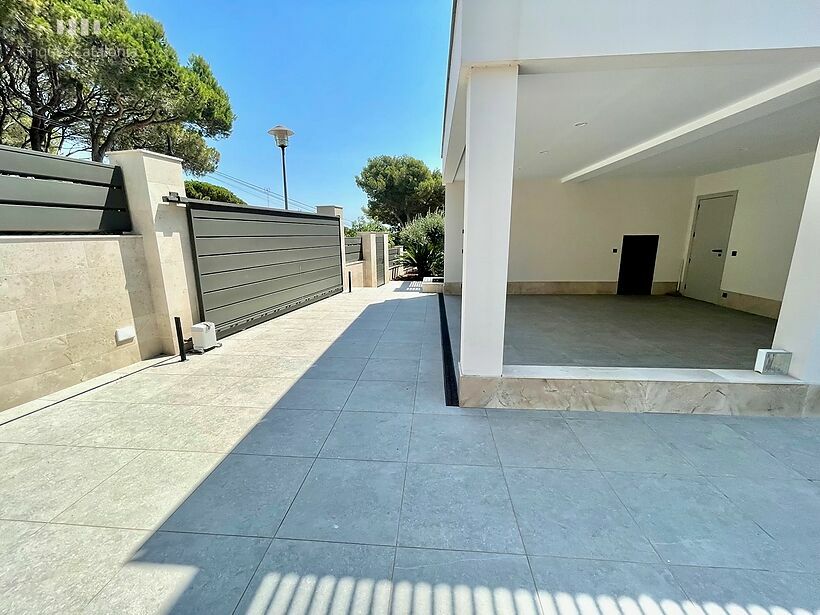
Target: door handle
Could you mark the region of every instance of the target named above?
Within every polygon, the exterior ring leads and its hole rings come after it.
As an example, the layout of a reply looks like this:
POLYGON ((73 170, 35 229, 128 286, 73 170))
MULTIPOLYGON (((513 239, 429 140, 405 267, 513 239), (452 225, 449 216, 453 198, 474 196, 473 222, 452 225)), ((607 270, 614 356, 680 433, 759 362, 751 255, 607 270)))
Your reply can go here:
POLYGON ((714 253, 722 254, 723 252, 723 250, 721 249, 712 249, 714 250, 710 250, 714 253))

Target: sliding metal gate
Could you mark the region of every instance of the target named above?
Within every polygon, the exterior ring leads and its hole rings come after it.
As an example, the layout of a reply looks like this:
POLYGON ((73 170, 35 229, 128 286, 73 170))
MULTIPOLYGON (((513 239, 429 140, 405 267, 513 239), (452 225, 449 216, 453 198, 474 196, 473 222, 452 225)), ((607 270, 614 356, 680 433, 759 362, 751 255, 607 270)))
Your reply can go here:
POLYGON ((204 201, 188 200, 188 216, 195 259, 201 319, 216 323, 218 337, 223 337, 343 291, 340 235, 340 220, 334 217, 242 206, 234 206, 204 201))
POLYGON ((376 258, 377 282, 377 286, 385 285, 385 262, 384 239, 384 235, 377 235, 375 239, 376 241, 376 258))

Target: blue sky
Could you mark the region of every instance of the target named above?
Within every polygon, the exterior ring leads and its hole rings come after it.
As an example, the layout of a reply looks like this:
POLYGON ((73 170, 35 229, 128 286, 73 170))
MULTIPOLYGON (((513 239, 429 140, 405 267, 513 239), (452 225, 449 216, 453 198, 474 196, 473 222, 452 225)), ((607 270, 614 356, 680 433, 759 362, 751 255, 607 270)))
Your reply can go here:
MULTIPOLYGON (((344 0, 241 0, 230 3, 212 0, 128 0, 132 11, 150 14, 164 25, 169 40, 182 59, 195 52, 205 57, 228 94, 237 117, 231 137, 214 143, 223 155, 218 171, 281 192, 280 158, 267 129, 281 122, 296 132, 287 151, 289 196, 309 204, 342 204, 346 221, 355 219, 366 199, 353 180, 368 158, 380 154, 411 154, 440 169, 440 145, 451 5, 450 0, 376 1, 344 0)), ((264 198, 236 190, 248 203, 265 205, 264 198)))

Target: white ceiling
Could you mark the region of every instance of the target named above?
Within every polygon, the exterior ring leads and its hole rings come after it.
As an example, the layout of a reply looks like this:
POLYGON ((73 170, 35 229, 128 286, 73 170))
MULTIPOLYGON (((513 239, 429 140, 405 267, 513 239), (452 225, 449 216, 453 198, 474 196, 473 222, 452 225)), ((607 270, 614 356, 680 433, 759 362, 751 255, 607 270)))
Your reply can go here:
MULTIPOLYGON (((547 73, 531 74, 522 66, 519 82, 515 157, 516 177, 564 177, 634 146, 820 66, 820 49, 798 55, 782 52, 780 56, 757 57, 755 62, 720 62, 712 64, 629 67, 617 66, 603 70, 575 62, 554 73, 556 66, 546 67, 547 73), (577 122, 586 122, 587 126, 575 127, 577 122)), ((612 174, 695 175, 810 151, 816 146, 820 128, 820 98, 772 114, 616 170, 612 174)), ((463 167, 456 178, 463 179, 463 167)))

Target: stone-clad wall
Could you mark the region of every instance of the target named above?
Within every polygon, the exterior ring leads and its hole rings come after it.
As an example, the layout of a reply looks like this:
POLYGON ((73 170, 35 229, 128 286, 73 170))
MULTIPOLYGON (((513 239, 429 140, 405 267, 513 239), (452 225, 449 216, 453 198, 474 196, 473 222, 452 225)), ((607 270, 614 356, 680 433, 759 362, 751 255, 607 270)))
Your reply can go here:
POLYGON ((161 353, 158 337, 142 239, 138 234, 117 236, 0 237, 0 410, 6 409, 161 353), (115 329, 135 325, 138 338, 118 346, 115 340, 115 329))

